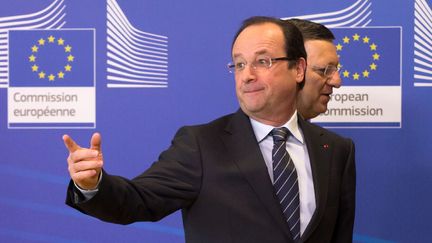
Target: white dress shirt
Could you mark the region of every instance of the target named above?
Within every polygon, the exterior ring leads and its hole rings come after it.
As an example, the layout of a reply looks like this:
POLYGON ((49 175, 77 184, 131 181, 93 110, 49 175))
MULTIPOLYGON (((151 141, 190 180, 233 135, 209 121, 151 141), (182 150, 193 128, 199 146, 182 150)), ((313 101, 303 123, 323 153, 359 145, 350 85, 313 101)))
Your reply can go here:
MULTIPOLYGON (((280 127, 286 127, 291 132, 292 136, 289 136, 286 143, 286 148, 294 163, 297 172, 300 198, 300 232, 303 233, 309 223, 312 216, 316 208, 315 194, 312 174, 309 156, 303 134, 298 125, 297 110, 288 122, 280 127)), ((271 181, 273 182, 272 149, 274 144, 272 135, 270 133, 274 127, 259 122, 250 118, 253 129, 261 151, 265 161, 271 181)))

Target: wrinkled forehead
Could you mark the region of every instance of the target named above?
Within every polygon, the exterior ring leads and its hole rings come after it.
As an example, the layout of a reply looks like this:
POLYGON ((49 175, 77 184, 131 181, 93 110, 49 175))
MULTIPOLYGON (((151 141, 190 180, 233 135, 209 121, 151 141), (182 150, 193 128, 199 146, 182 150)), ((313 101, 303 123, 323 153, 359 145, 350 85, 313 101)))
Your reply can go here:
POLYGON ((283 55, 285 47, 284 42, 283 33, 280 27, 273 23, 263 23, 246 27, 237 37, 233 45, 232 52, 232 57, 247 56, 253 56, 265 54, 275 54, 281 52, 283 55))

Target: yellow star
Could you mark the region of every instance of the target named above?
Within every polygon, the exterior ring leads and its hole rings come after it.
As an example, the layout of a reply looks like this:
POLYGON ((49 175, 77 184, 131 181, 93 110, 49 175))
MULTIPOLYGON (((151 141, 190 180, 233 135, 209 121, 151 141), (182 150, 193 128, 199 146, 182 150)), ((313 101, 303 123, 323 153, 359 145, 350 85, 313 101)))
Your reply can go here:
POLYGON ((34 64, 31 68, 32 68, 32 72, 37 72, 38 70, 38 66, 34 64))
POLYGON ((373 64, 369 65, 371 70, 376 70, 377 69, 377 65, 375 63, 371 63, 373 64))
POLYGON ((359 41, 360 37, 357 33, 356 34, 352 36, 354 41, 359 41))
POLYGON ((377 49, 377 45, 374 43, 370 45, 370 50, 376 50, 377 49))
POLYGON ((36 56, 32 55, 30 56, 29 57, 29 61, 31 62, 35 62, 36 58, 36 56))
POLYGON ((70 45, 66 45, 68 46, 65 46, 65 52, 71 52, 72 47, 70 45))
POLYGON ((38 75, 40 79, 44 79, 45 77, 45 73, 43 71, 38 74, 38 75))
POLYGON ((60 38, 57 40, 58 44, 59 45, 64 45, 64 40, 61 38, 60 38))
POLYGON ((61 79, 65 77, 64 76, 65 74, 61 71, 56 75, 59 76, 57 77, 61 79))
POLYGON ((346 36, 343 38, 343 43, 349 43, 350 42, 350 38, 346 36))
POLYGON ((73 66, 70 66, 69 64, 64 67, 65 69, 65 71, 71 71, 72 67, 73 66))
POLYGON ((359 76, 361 76, 357 73, 354 73, 353 76, 354 81, 355 80, 359 80, 359 76))
POLYGON ((350 73, 350 71, 349 73, 346 69, 343 73, 343 77, 347 77, 348 78, 350 73))
POLYGON ((67 57, 67 59, 69 62, 73 62, 74 60, 74 56, 70 55, 67 57))
POLYGON ((369 43, 370 38, 366 36, 366 37, 363 38, 363 43, 369 43))
POLYGON ((48 42, 50 43, 54 43, 55 37, 53 37, 52 35, 48 37, 48 42))
POLYGON ((51 73, 48 77, 49 82, 50 81, 54 81, 55 80, 55 76, 52 74, 51 73))
POLYGON ((38 47, 35 45, 33 46, 32 46, 31 50, 32 48, 32 52, 37 52, 38 51, 38 47))
POLYGON ((374 60, 379 60, 380 56, 378 53, 375 53, 372 55, 373 59, 374 60))
POLYGON ((40 45, 44 45, 45 44, 45 40, 42 38, 38 40, 38 44, 40 45))
POLYGON ((336 46, 337 51, 341 51, 343 47, 339 42, 336 46))
POLYGON ((364 78, 365 77, 369 77, 369 72, 366 70, 362 72, 364 78))

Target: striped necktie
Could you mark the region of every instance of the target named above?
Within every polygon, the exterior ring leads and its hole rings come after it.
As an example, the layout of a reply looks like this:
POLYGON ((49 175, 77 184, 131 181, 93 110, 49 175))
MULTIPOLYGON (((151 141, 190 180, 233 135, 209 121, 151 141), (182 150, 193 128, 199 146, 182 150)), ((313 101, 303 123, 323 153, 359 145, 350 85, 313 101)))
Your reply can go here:
POLYGON ((299 192, 298 179, 296 170, 293 162, 286 149, 286 141, 290 132, 284 127, 280 128, 274 128, 271 133, 274 141, 274 146, 272 151, 273 169, 274 180, 273 185, 285 217, 289 226, 291 234, 295 242, 298 242, 300 238, 300 223, 299 192))

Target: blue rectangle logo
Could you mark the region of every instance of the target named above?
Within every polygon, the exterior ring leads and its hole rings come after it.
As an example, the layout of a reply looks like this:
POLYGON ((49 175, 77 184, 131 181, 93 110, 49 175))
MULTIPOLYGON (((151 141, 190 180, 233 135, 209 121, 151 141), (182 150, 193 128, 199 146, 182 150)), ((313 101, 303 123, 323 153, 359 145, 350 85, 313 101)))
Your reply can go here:
POLYGON ((65 29, 58 30, 13 30, 9 31, 9 87, 91 87, 95 85, 94 64, 94 30, 65 29))
POLYGON ((334 42, 336 46, 340 61, 341 68, 340 73, 344 86, 375 86, 373 85, 386 86, 388 85, 401 86, 401 29, 392 27, 362 27, 360 28, 333 28, 332 30, 336 38, 334 42))

